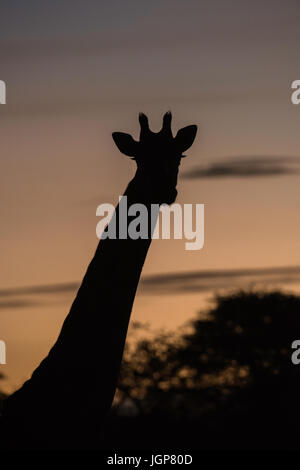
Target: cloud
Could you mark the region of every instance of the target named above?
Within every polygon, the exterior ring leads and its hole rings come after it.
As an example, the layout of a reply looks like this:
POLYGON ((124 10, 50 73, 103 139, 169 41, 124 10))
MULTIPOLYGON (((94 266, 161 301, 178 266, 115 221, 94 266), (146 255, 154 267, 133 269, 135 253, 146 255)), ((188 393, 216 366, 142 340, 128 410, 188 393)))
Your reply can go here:
MULTIPOLYGON (((276 287, 294 283, 300 283, 300 266, 292 267, 241 269, 193 271, 169 273, 144 276, 141 281, 139 295, 172 295, 188 293, 214 292, 220 289, 235 289, 253 287, 276 287)), ((7 309, 15 309, 53 304, 53 300, 64 300, 63 294, 75 294, 79 286, 78 282, 68 282, 56 284, 41 285, 7 289, 0 289, 0 308, 7 309)))
POLYGON ((39 305, 39 304, 30 300, 20 299, 14 299, 12 300, 0 300, 0 309, 15 309, 31 307, 39 305))
POLYGON ((158 295, 165 294, 176 294, 215 291, 219 289, 234 288, 234 289, 252 287, 260 287, 284 285, 294 283, 300 283, 300 266, 295 267, 267 268, 228 270, 190 271, 190 272, 163 274, 165 275, 154 275, 143 278, 141 285, 141 293, 158 295))
POLYGON ((226 158, 213 163, 197 167, 183 174, 183 178, 190 179, 215 178, 246 178, 261 177, 278 176, 292 174, 299 174, 299 170, 297 166, 300 164, 300 157, 266 156, 258 156, 250 157, 244 157, 226 158))
POLYGON ((0 289, 0 297, 12 297, 28 295, 48 294, 73 293, 79 286, 79 282, 67 282, 65 283, 52 284, 46 285, 42 285, 14 288, 0 289))
POLYGON ((20 309, 45 305, 49 305, 55 302, 64 300, 64 294, 70 294, 74 295, 79 286, 79 283, 73 282, 64 283, 32 286, 0 289, 0 309, 20 309))

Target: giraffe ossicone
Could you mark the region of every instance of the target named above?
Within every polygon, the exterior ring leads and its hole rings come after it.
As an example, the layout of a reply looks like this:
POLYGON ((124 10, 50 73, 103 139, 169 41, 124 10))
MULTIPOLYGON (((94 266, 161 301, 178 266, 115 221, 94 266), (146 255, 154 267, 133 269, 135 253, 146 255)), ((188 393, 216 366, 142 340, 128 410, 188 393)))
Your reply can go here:
POLYGON ((144 113, 139 113, 140 133, 140 140, 138 141, 134 140, 130 134, 122 132, 114 132, 112 135, 115 143, 120 151, 124 154, 133 158, 138 162, 142 160, 143 155, 151 153, 154 158, 156 153, 159 153, 163 155, 165 159, 172 158, 184 157, 183 153, 190 148, 194 141, 197 131, 197 125, 190 125, 183 128, 178 131, 175 137, 173 137, 171 127, 172 115, 169 110, 163 117, 163 124, 161 130, 157 133, 150 130, 148 118, 144 113))

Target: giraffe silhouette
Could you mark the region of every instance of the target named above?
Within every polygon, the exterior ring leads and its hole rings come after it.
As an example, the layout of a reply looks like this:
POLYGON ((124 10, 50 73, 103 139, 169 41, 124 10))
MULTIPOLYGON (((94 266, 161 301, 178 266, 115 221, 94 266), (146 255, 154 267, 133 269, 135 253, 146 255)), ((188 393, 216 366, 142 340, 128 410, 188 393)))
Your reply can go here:
MULTIPOLYGON (((152 227, 149 223, 149 237, 145 239, 104 238, 100 241, 56 342, 47 356, 24 385, 6 400, 3 413, 7 447, 44 448, 92 448, 98 446, 105 418, 111 406, 115 391, 131 312, 142 269, 151 241, 152 227)), ((135 160, 137 169, 125 192, 128 206, 137 203, 143 204, 150 210, 150 204, 170 204, 175 201, 178 170, 183 153, 191 146, 196 136, 197 126, 193 125, 182 128, 174 138, 171 129, 171 112, 164 114, 162 129, 157 134, 150 131, 147 116, 140 112, 139 119, 141 129, 139 143, 128 134, 119 132, 112 133, 114 141, 121 152, 135 160)), ((118 226, 119 204, 114 215, 118 226)), ((128 225, 132 218, 128 217, 128 225)))

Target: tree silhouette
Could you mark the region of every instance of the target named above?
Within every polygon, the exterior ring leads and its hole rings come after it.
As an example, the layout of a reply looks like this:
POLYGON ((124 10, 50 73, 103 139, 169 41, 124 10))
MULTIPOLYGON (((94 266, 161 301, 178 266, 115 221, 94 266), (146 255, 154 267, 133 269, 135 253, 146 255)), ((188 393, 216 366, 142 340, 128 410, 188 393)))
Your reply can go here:
MULTIPOLYGON (((190 323, 188 332, 171 334, 161 333, 154 338, 144 339, 128 349, 125 355, 119 383, 120 394, 129 397, 135 402, 140 414, 146 416, 184 420, 180 441, 185 438, 186 442, 196 444, 193 424, 197 423, 197 436, 201 436, 202 446, 231 447, 296 447, 300 389, 299 380, 300 369, 291 362, 291 343, 300 337, 300 297, 276 291, 265 292, 255 291, 240 291, 229 295, 215 297, 215 305, 204 314, 200 314, 190 323)), ((170 428, 168 433, 174 437, 170 428)))

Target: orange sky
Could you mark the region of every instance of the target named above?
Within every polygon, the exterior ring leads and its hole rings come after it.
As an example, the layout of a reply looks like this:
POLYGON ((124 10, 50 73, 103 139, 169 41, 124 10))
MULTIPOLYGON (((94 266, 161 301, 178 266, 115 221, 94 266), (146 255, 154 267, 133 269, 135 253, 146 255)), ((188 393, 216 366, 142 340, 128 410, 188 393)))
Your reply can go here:
MULTIPOLYGON (((178 203, 205 203, 205 246, 200 252, 184 251, 184 241, 154 241, 145 266, 144 275, 209 270, 290 266, 300 266, 300 199, 297 160, 300 155, 300 107, 290 104, 291 82, 299 77, 300 4, 297 0, 285 2, 274 0, 153 1, 150 5, 139 1, 29 2, 17 1, 0 6, 0 78, 7 83, 7 104, 0 106, 0 136, 1 148, 0 171, 1 264, 0 277, 0 336, 7 344, 7 364, 0 368, 9 377, 5 385, 8 390, 20 384, 43 357, 54 340, 75 293, 4 296, 2 289, 80 281, 96 246, 96 207, 103 202, 116 202, 134 172, 134 164, 119 153, 110 136, 115 130, 138 134, 137 115, 140 110, 148 114, 153 131, 159 129, 162 113, 169 109, 174 113, 173 129, 194 123, 199 126, 198 136, 182 165, 178 203), (233 157, 240 161, 277 157, 286 170, 272 176, 200 178, 192 179, 182 176, 200 166, 224 162, 225 167, 233 157), (296 157, 294 166, 289 163, 289 157, 296 157)), ((133 319, 150 322, 154 326, 175 327, 194 315, 217 288, 210 284, 204 291, 171 292, 139 290, 133 313, 133 319)), ((232 287, 242 284, 238 276, 232 278, 232 287)), ((278 276, 276 286, 289 279, 278 276)), ((291 288, 297 289, 298 284, 293 278, 291 288)))

